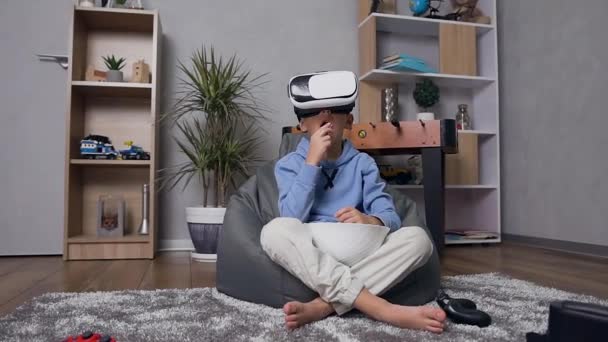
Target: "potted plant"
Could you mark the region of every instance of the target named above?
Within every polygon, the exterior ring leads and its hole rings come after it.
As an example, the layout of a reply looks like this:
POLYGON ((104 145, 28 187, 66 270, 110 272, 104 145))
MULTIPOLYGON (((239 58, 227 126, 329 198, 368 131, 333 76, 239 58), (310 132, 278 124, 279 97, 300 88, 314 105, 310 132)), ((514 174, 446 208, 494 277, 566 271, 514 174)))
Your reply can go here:
POLYGON ((429 108, 436 104, 439 100, 439 88, 429 79, 425 79, 421 82, 417 82, 415 88, 413 92, 413 96, 415 101, 417 105, 423 109, 423 112, 418 113, 417 119, 422 120, 434 120, 434 113, 428 111, 429 108))
POLYGON ((256 149, 261 137, 258 133, 265 130, 260 125, 265 118, 266 110, 255 97, 254 92, 262 83, 262 78, 266 75, 254 76, 250 70, 245 70, 242 64, 234 55, 227 60, 216 54, 213 48, 208 50, 204 47, 195 52, 190 59, 190 66, 179 62, 178 68, 183 74, 177 101, 169 112, 163 115, 163 119, 170 119, 178 129, 181 137, 174 137, 181 153, 186 157, 186 161, 178 165, 161 170, 161 187, 171 189, 181 182, 185 183, 183 189, 196 177, 202 181, 202 206, 185 208, 189 231, 196 253, 192 254, 193 258, 202 261, 215 261, 217 251, 217 243, 223 222, 230 186, 234 189, 238 188, 237 180, 241 175, 245 180, 249 175, 249 169, 262 160, 257 156, 256 149), (214 202, 210 204, 209 197, 213 188, 214 202))
POLYGON ((114 55, 102 57, 106 66, 108 69, 106 76, 106 80, 110 82, 123 82, 123 74, 121 70, 125 65, 126 58, 122 58, 116 59, 114 55))

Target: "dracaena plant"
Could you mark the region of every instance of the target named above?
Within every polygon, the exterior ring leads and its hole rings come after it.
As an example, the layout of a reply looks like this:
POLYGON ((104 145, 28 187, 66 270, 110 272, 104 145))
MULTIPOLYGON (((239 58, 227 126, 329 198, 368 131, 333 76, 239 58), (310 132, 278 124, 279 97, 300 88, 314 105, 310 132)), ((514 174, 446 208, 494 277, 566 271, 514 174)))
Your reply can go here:
POLYGON ((266 131, 262 126, 268 111, 258 100, 254 94, 264 83, 265 74, 254 76, 234 55, 227 59, 217 55, 212 46, 209 50, 203 47, 192 54, 189 65, 179 62, 178 67, 182 74, 178 92, 178 97, 172 109, 162 116, 162 120, 168 120, 177 127, 180 136, 174 138, 180 150, 186 157, 186 162, 160 170, 161 188, 172 189, 180 183, 186 188, 194 177, 201 179, 203 187, 203 205, 208 207, 208 197, 210 185, 215 184, 215 206, 225 207, 228 198, 227 194, 229 186, 237 187, 236 180, 239 176, 248 177, 250 169, 262 160, 256 151, 262 137, 259 133, 266 131))
POLYGON ((122 58, 116 59, 115 55, 110 55, 112 56, 108 56, 102 57, 106 66, 109 70, 121 70, 125 65, 126 58, 122 58))

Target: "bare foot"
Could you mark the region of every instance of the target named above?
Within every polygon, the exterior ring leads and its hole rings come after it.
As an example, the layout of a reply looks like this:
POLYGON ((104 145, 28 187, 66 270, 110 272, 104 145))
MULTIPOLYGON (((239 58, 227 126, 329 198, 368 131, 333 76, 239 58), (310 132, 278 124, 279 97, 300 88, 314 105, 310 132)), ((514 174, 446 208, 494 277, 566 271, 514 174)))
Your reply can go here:
POLYGON ((289 330, 295 329, 309 323, 320 320, 330 315, 334 311, 331 305, 320 298, 317 298, 312 301, 305 303, 294 301, 288 303, 284 305, 283 310, 285 314, 285 319, 286 325, 289 330))
POLYGON ((398 327, 411 329, 424 330, 439 334, 443 332, 446 315, 442 309, 430 306, 405 306, 390 304, 380 316, 381 320, 385 322, 398 327))

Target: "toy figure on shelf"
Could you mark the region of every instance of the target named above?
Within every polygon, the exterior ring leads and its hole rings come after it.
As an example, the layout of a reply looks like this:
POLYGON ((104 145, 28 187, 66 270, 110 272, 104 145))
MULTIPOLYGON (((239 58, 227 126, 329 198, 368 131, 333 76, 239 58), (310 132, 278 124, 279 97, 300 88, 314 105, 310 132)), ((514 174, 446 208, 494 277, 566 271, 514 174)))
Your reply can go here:
POLYGON ((119 153, 115 149, 108 137, 101 135, 89 135, 81 140, 80 145, 80 153, 81 157, 88 159, 117 159, 119 153))
POLYGON ((485 16, 483 12, 477 7, 478 0, 451 0, 452 7, 454 8, 454 12, 451 14, 457 14, 458 18, 454 20, 457 20, 466 22, 470 22, 482 24, 491 24, 491 19, 489 16, 485 16))
POLYGON ((144 151, 140 146, 133 145, 133 141, 125 141, 124 144, 130 148, 126 149, 120 150, 120 154, 122 158, 122 159, 129 160, 149 160, 150 156, 149 152, 144 151))

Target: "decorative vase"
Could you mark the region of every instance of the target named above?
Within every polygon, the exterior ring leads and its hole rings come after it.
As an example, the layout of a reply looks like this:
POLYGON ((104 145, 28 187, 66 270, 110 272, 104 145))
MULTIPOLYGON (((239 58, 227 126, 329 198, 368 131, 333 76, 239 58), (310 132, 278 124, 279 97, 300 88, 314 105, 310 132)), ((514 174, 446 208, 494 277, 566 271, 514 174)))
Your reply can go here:
POLYGON ((397 114, 398 106, 398 89, 396 85, 389 88, 382 89, 382 115, 386 122, 393 122, 397 121, 398 112, 397 114))
POLYGON ((206 262, 215 262, 217 259, 217 248, 226 209, 227 208, 205 207, 191 207, 186 209, 186 213, 189 231, 195 251, 191 253, 192 260, 206 262))
POLYGON ((468 130, 472 129, 471 120, 468 113, 466 104, 459 104, 458 107, 458 111, 456 115, 456 125, 458 130, 468 130))
POLYGON ((108 70, 106 73, 106 81, 111 82, 123 82, 123 75, 122 71, 116 70, 108 70))

